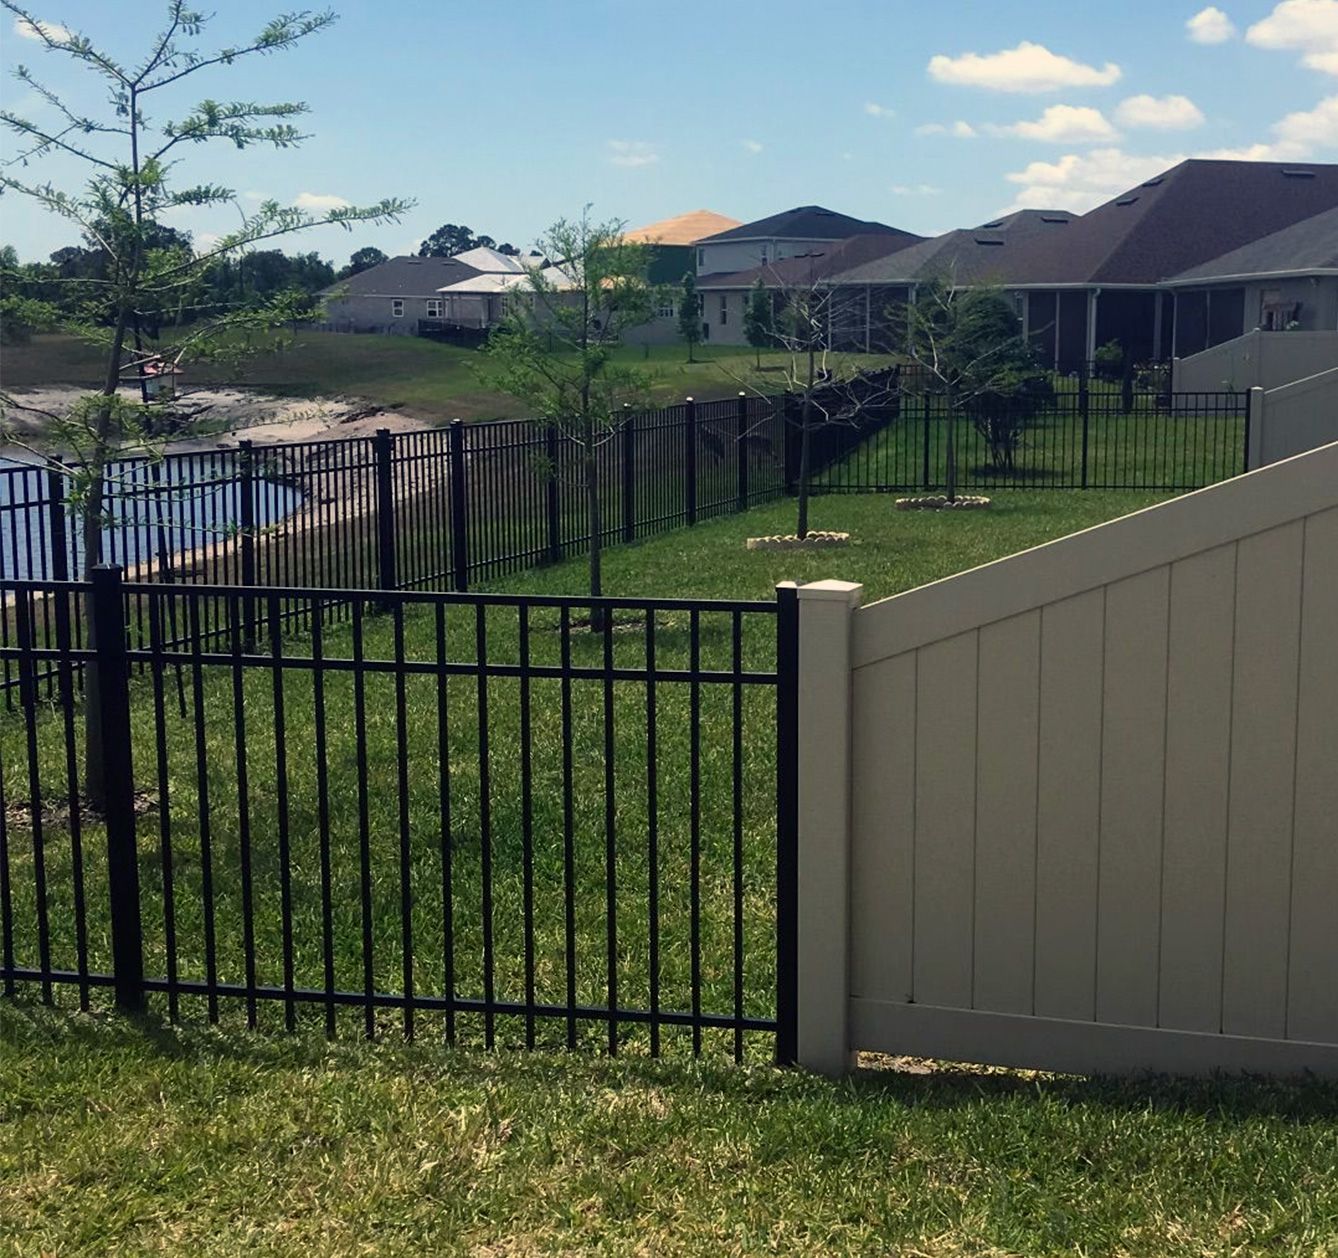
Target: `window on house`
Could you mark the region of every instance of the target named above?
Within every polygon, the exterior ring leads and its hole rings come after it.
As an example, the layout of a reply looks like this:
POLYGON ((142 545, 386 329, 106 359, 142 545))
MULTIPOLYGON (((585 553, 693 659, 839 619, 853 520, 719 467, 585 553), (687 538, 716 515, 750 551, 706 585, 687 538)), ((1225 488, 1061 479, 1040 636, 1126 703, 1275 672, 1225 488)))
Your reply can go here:
POLYGON ((760 264, 764 266, 768 264, 768 250, 765 245, 761 247, 760 254, 760 264))
POLYGON ((728 312, 728 297, 722 294, 720 300, 719 323, 723 325, 727 324, 728 312))
POLYGON ((699 248, 696 252, 697 260, 697 267, 700 269, 704 264, 704 249, 699 248))
POLYGON ((436 298, 431 299, 426 299, 426 317, 438 319, 442 317, 442 299, 436 298))
POLYGON ((391 304, 391 311, 392 317, 399 318, 403 317, 404 313, 404 303, 403 299, 392 299, 391 304))
POLYGON ((675 307, 673 301, 666 301, 660 303, 657 308, 657 316, 661 318, 673 318, 675 313, 675 307))

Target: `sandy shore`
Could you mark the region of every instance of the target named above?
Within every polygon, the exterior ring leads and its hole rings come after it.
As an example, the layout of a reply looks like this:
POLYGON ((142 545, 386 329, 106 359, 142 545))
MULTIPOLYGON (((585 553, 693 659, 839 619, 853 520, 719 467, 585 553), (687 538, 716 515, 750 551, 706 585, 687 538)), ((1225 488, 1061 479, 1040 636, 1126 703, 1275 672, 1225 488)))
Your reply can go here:
MULTIPOLYGON (((165 448, 168 453, 186 453, 231 447, 242 439, 271 444, 368 436, 381 427, 397 432, 419 431, 433 425, 402 411, 378 409, 357 398, 299 399, 277 397, 252 390, 202 388, 183 393, 179 404, 193 415, 192 422, 220 430, 167 442, 165 448)), ((58 386, 46 388, 8 391, 18 406, 5 409, 5 422, 23 442, 38 443, 48 429, 49 421, 41 412, 60 414, 87 392, 75 388, 58 386)), ((25 453, 17 448, 2 452, 8 457, 23 459, 25 453)))

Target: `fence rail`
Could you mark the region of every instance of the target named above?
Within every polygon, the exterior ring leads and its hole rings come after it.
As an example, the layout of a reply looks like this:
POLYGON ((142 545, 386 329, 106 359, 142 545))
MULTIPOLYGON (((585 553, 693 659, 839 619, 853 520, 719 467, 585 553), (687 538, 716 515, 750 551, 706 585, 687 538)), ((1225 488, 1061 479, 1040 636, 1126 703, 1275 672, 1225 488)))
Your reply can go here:
POLYGON ((160 992, 173 1019, 193 1007, 213 1021, 232 1006, 254 1026, 276 1009, 289 1029, 307 1015, 372 1037, 392 1019, 412 1038, 429 1018, 448 1041, 621 1047, 633 1040, 650 1052, 789 1053, 793 942, 775 892, 795 834, 776 766, 793 742, 795 601, 737 603, 344 590, 349 624, 327 627, 317 608, 330 591, 123 582, 119 568, 101 567, 90 583, 10 582, 19 640, 0 651, 20 679, 20 712, 0 719, 0 979, 7 994, 32 987, 47 1001, 72 988, 87 1007, 92 989, 109 986, 126 1009, 160 992), (227 634, 212 647, 199 632, 172 643, 169 624, 198 626, 212 604, 227 634), (104 752, 101 792, 86 775, 90 719, 104 752), (307 607, 304 636, 284 633, 283 607, 307 607), (250 599, 266 604, 258 642, 246 643, 250 599), (90 616, 97 646, 78 645, 70 627, 90 616), (52 636, 37 634, 39 603, 55 608, 52 636), (146 608, 148 639, 133 637, 133 610, 146 608), (80 704, 74 676, 82 668, 90 703, 80 704), (42 695, 42 674, 55 676, 55 703, 42 695))

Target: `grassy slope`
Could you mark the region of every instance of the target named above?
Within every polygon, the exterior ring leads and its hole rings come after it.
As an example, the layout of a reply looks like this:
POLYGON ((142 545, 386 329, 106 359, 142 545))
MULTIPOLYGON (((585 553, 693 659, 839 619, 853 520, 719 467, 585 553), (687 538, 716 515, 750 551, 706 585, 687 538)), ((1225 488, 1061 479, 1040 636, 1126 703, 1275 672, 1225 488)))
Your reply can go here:
MULTIPOLYGON (((1334 1088, 1190 1084, 1119 1085, 984 1072, 872 1073, 842 1085, 754 1068, 506 1052, 498 1056, 395 1046, 393 1033, 375 1047, 199 1026, 141 1032, 116 1020, 0 1006, 0 1235, 19 1252, 235 1251, 242 1233, 256 1253, 543 1252, 570 1249, 622 1252, 882 1252, 899 1245, 918 1253, 1338 1253, 1338 1092, 1334 1088)), ((742 552, 743 536, 789 528, 792 504, 780 504, 609 553, 607 580, 612 592, 764 596, 777 580, 837 576, 863 580, 874 599, 1142 505, 1130 495, 1004 495, 991 514, 942 518, 896 514, 887 498, 819 499, 815 525, 853 528, 861 542, 847 551, 800 556, 742 552)), ((579 591, 580 561, 514 580, 513 589, 579 591)))
MULTIPOLYGON (((485 419, 522 413, 518 401, 496 392, 478 372, 487 360, 474 351, 409 337, 338 334, 303 331, 287 349, 254 357, 239 366, 202 363, 191 367, 185 379, 188 386, 221 385, 254 387, 287 396, 353 396, 384 405, 397 405, 430 419, 485 419)), ((650 374, 654 402, 669 403, 691 394, 701 399, 733 395, 740 387, 738 380, 756 377, 752 350, 699 347, 695 364, 688 364, 681 346, 651 347, 647 358, 639 347, 623 349, 620 358, 650 374)), ((56 384, 94 384, 100 375, 96 351, 71 337, 38 336, 28 346, 6 347, 0 360, 0 378, 6 387, 19 388, 56 384)), ((781 389, 776 374, 762 372, 759 387, 781 389)), ((866 361, 881 364, 885 359, 872 355, 866 361)), ((863 362, 866 356, 845 356, 863 362)))

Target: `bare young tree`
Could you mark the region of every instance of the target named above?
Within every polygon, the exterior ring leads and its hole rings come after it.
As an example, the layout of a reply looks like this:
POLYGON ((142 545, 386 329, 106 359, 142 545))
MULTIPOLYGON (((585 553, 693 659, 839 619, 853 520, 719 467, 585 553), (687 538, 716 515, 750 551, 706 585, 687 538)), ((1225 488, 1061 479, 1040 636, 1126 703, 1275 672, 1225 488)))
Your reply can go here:
POLYGON ((958 287, 949 276, 918 285, 915 298, 900 314, 902 339, 909 359, 923 369, 931 388, 944 398, 949 420, 945 458, 946 491, 949 502, 957 500, 957 472, 956 419, 967 417, 986 443, 996 467, 1011 471, 1026 425, 1053 390, 1002 291, 988 286, 958 287))
MULTIPOLYGON (((555 260, 552 266, 530 268, 513 293, 509 315, 489 339, 487 351, 494 366, 493 378, 500 387, 532 406, 536 424, 555 428, 579 451, 589 536, 589 593, 596 598, 602 594, 602 519, 598 457, 600 448, 614 437, 629 404, 644 400, 648 385, 643 374, 617 361, 614 354, 625 332, 650 320, 655 292, 646 279, 651 254, 648 246, 626 241, 622 221, 595 222, 586 208, 577 220, 558 220, 536 245, 541 256, 555 260)), ((591 627, 602 628, 602 615, 592 607, 591 627)))
MULTIPOLYGON (((164 24, 135 64, 120 61, 86 35, 40 20, 14 0, 0 2, 45 53, 99 80, 107 90, 107 108, 95 117, 68 105, 66 96, 22 66, 16 76, 45 102, 53 125, 31 120, 9 110, 0 110, 0 123, 24 146, 0 168, 0 193, 19 196, 74 225, 106 262, 99 277, 78 279, 79 315, 63 319, 62 326, 98 346, 103 354, 102 386, 59 413, 49 414, 48 441, 38 453, 69 482, 68 498, 79 519, 85 576, 101 561, 115 461, 131 451, 160 455, 163 402, 151 400, 142 385, 147 365, 177 370, 184 360, 234 348, 237 333, 283 325, 295 316, 291 294, 217 313, 191 312, 185 303, 211 265, 255 246, 324 224, 343 227, 395 221, 410 203, 390 198, 367 207, 341 206, 318 214, 268 201, 248 212, 230 189, 210 183, 176 184, 186 148, 220 140, 242 150, 257 144, 289 149, 306 139, 293 122, 307 110, 302 103, 201 100, 173 117, 152 118, 146 111, 209 72, 219 72, 243 60, 283 51, 328 28, 336 19, 331 11, 279 14, 250 39, 212 48, 199 46, 212 18, 178 0, 168 0, 164 24), (237 208, 239 227, 200 252, 184 247, 160 226, 163 216, 180 208, 226 205, 237 208), (32 180, 23 172, 35 162, 55 155, 83 172, 75 191, 32 180), (201 315, 173 330, 175 340, 148 347, 141 330, 167 313, 201 315), (139 396, 129 399, 119 392, 125 378, 142 383, 139 396)), ((102 753, 94 702, 87 712, 86 791, 96 806, 103 797, 102 753)))
MULTIPOLYGON (((836 427, 856 429, 896 397, 897 383, 895 371, 870 377, 853 364, 841 347, 857 322, 863 326, 863 296, 825 282, 820 267, 821 252, 785 258, 770 266, 760 281, 771 304, 771 316, 764 319, 757 285, 745 300, 756 309, 752 323, 765 330, 770 344, 782 352, 770 359, 770 372, 778 372, 789 401, 786 418, 798 447, 794 481, 797 500, 797 537, 808 537, 814 463, 813 445, 819 433, 836 427)), ((760 395, 774 388, 774 375, 764 388, 757 379, 739 381, 760 395)))

